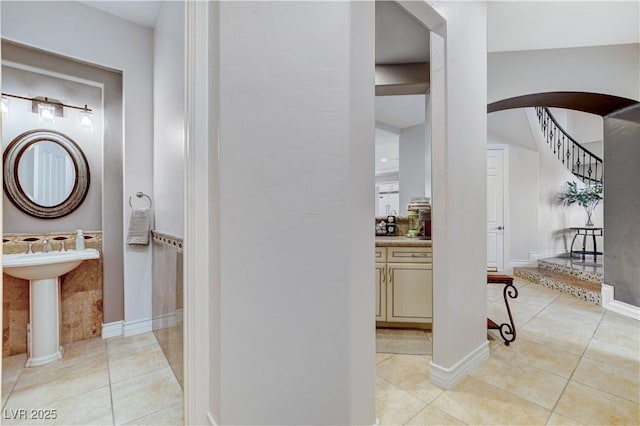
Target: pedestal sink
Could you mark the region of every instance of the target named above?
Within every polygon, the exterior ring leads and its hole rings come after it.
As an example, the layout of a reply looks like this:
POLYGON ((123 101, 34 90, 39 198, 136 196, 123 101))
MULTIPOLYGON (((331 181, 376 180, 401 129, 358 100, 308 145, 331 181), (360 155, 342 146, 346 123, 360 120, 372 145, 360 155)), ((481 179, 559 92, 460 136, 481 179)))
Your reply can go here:
POLYGON ((73 270, 85 260, 100 258, 97 249, 86 249, 81 251, 70 250, 62 252, 35 253, 23 254, 3 254, 2 259, 3 272, 17 278, 29 280, 30 292, 30 303, 29 307, 30 315, 29 352, 26 367, 43 365, 61 358, 63 349, 60 345, 60 288, 59 277, 73 270))

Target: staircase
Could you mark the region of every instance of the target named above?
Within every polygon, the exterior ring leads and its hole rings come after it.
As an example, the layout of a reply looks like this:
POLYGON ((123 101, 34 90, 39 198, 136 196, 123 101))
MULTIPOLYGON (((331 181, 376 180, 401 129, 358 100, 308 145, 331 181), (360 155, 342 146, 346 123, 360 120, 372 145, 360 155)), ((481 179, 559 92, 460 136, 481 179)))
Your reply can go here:
POLYGON ((513 268, 513 275, 520 278, 557 290, 563 293, 571 295, 581 300, 589 302, 594 304, 601 305, 601 289, 603 281, 603 274, 594 267, 589 268, 582 265, 573 264, 570 259, 558 258, 538 260, 538 267, 517 267, 513 268))
POLYGON ((547 107, 535 107, 536 113, 542 131, 548 146, 559 161, 572 173, 584 183, 588 185, 602 184, 603 180, 603 160, 572 138, 559 124, 547 107))
MULTIPOLYGON (((601 305, 601 289, 603 281, 602 265, 595 263, 580 262, 566 254, 559 257, 537 260, 537 267, 513 267, 513 276, 521 278, 545 286, 594 304, 601 305)), ((603 160, 579 143, 566 132, 546 107, 536 107, 535 111, 542 135, 552 153, 563 166, 586 185, 601 185, 603 181, 603 160)), ((535 118, 530 116, 530 125, 535 118)), ((541 146, 541 139, 537 145, 541 146)))

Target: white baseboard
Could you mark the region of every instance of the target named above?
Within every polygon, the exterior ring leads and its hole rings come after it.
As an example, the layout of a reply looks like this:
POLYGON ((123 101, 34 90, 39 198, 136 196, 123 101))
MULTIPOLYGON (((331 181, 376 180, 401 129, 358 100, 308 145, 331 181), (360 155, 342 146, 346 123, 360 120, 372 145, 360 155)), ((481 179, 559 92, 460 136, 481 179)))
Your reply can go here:
POLYGON ((450 368, 445 368, 431 362, 431 370, 430 381, 435 385, 445 389, 451 389, 460 381, 479 366, 483 362, 489 358, 490 354, 488 341, 486 341, 450 368))
POLYGON ((614 302, 614 287, 603 283, 601 289, 601 305, 606 308, 608 304, 610 304, 613 300, 614 302))
POLYGON ((530 260, 512 259, 510 260, 509 261, 509 268, 520 267, 535 266, 535 261, 530 260))
POLYGON ((167 314, 159 316, 153 318, 152 323, 152 329, 155 330, 176 326, 178 322, 177 312, 175 313, 167 314))
POLYGON ((540 259, 550 258, 559 256, 560 255, 565 254, 568 252, 565 248, 560 250, 554 250, 536 251, 538 252, 533 251, 529 253, 530 259, 530 261, 536 261, 540 259))
POLYGON ((144 320, 139 320, 127 322, 123 321, 118 321, 102 325, 101 337, 105 339, 113 337, 119 337, 123 336, 126 337, 153 331, 153 321, 149 318, 144 320))
POLYGON ((102 324, 101 337, 105 339, 113 337, 118 337, 122 336, 123 332, 123 327, 124 321, 117 321, 112 323, 102 324))
POLYGON ((153 322, 150 318, 148 319, 130 321, 124 322, 123 331, 123 336, 126 337, 153 331, 153 322))
POLYGON ((602 284, 601 295, 602 306, 606 309, 611 311, 634 319, 640 321, 640 307, 634 306, 614 299, 614 287, 606 284, 602 284))

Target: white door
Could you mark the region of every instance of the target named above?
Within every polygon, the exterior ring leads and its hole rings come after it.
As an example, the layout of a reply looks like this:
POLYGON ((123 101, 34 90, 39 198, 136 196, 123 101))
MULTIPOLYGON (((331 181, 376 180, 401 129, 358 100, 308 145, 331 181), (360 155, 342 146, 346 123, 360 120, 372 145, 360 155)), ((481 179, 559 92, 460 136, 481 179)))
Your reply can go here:
POLYGON ((504 153, 502 149, 488 149, 487 166, 487 266, 496 268, 500 271, 504 271, 504 238, 505 234, 504 229, 504 153))

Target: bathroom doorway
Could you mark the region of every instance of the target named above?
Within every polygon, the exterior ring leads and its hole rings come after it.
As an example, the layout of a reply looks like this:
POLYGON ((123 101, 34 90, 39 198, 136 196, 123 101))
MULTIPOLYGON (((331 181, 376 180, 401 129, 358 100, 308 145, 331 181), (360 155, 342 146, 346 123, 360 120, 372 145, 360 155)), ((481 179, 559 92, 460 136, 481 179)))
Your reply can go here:
MULTIPOLYGON (((62 279, 61 337, 64 350, 62 360, 38 367, 25 369, 29 307, 28 283, 20 286, 4 275, 4 319, 2 407, 28 407, 53 409, 58 419, 84 423, 124 423, 141 418, 152 423, 155 414, 181 425, 183 421, 182 360, 182 248, 184 115, 184 4, 177 2, 126 2, 124 11, 99 9, 92 2, 6 2, 2 3, 3 84, 11 82, 3 68, 17 69, 28 84, 12 87, 12 94, 27 97, 46 97, 93 110, 93 129, 84 129, 72 119, 73 108, 66 108, 54 121, 68 133, 78 133, 73 138, 87 155, 91 174, 91 187, 79 210, 59 220, 36 219, 28 228, 13 229, 7 210, 14 206, 3 199, 3 252, 26 250, 25 236, 37 238, 32 247, 39 252, 45 237, 66 237, 66 248, 73 248, 77 228, 83 228, 87 248, 97 248, 101 255, 86 271, 83 265, 62 279), (125 244, 131 210, 146 207, 146 198, 135 197, 139 192, 148 196, 152 211, 148 241, 143 245, 125 244), (47 375, 47 398, 39 400, 25 393, 47 375), (55 87, 43 81, 43 76, 63 81, 71 89, 54 96, 55 87), (85 401, 106 401, 88 412, 72 412, 85 401), (95 101, 81 96, 84 85, 99 92, 95 101), (160 394, 139 398, 148 386, 160 389, 160 394), (49 56, 41 62, 30 62, 37 53, 49 56), (94 142, 86 138, 88 132, 98 136, 94 142), (71 289, 78 290, 69 296, 64 292, 71 289), (81 222, 85 220, 97 220, 97 224, 81 222), (99 36, 92 29, 103 28, 99 36), (95 213, 84 207, 95 206, 95 213), (97 150, 99 157, 88 155, 97 150)), ((29 110, 31 102, 3 96, 3 123, 33 114, 31 127, 52 127, 29 110)), ((54 239, 53 251, 61 250, 62 242, 54 239)))

